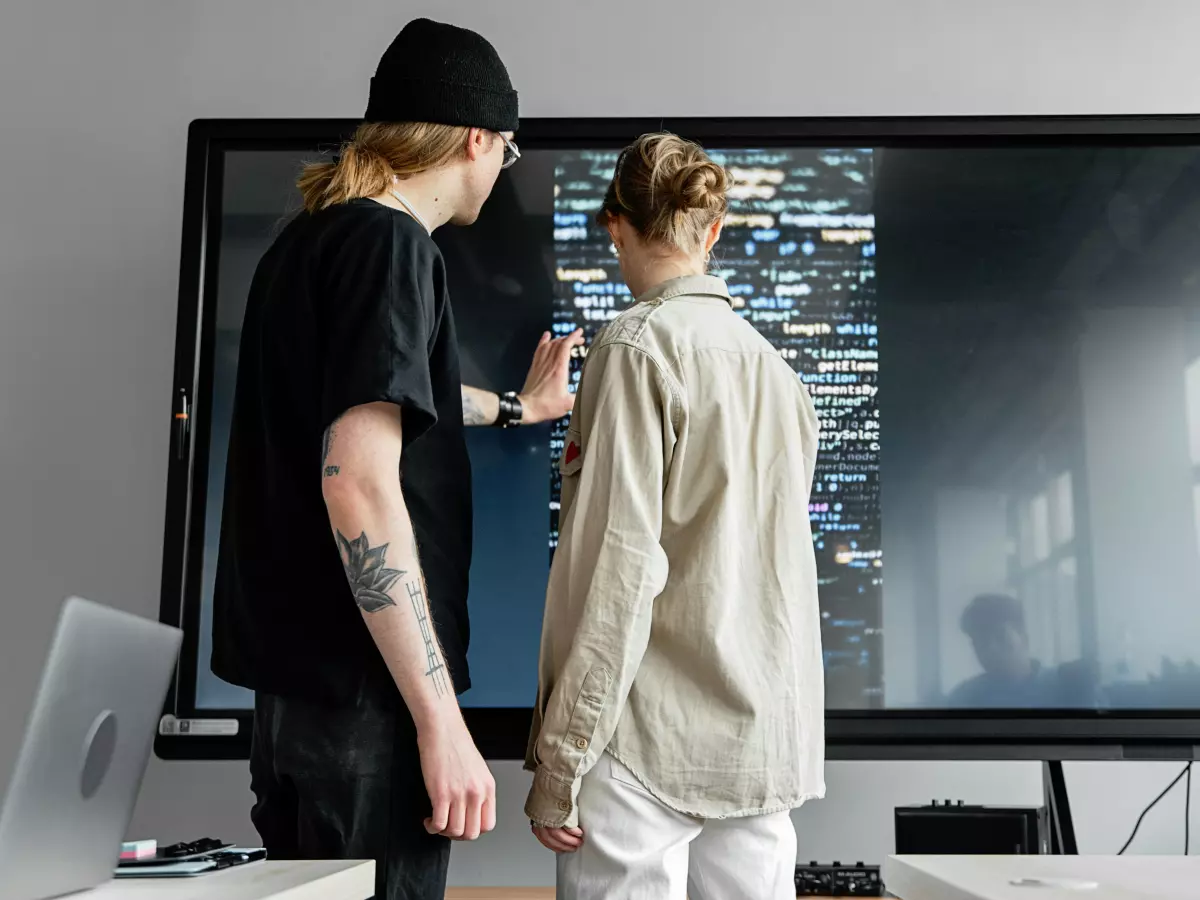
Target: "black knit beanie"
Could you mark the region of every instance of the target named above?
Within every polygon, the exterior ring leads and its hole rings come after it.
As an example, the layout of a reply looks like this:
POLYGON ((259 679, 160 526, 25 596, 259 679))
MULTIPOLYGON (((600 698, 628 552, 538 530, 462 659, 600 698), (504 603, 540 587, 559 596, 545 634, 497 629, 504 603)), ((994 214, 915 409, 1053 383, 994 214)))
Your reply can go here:
POLYGON ((365 117, 367 122, 427 122, 500 131, 516 131, 518 126, 518 100, 505 67, 492 45, 483 37, 473 31, 421 18, 409 22, 399 33, 382 57, 371 83, 369 101, 365 117))

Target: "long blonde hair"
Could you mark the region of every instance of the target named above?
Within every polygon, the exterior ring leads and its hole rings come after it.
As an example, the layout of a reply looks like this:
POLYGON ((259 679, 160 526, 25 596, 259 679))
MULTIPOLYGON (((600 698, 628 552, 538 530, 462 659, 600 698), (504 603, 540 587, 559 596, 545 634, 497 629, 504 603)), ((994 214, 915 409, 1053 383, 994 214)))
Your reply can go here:
POLYGON ((395 176, 403 178, 437 167, 465 154, 469 128, 422 122, 400 122, 396 123, 365 123, 359 126, 352 138, 342 145, 336 160, 307 164, 297 182, 306 210, 311 213, 358 198, 379 196, 391 187, 395 176))

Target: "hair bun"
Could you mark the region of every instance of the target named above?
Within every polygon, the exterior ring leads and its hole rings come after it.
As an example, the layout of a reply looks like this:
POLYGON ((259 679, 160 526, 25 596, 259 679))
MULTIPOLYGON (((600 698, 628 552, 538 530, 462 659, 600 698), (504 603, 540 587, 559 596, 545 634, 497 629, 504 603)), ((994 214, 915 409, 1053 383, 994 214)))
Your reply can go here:
POLYGON ((618 158, 613 177, 597 215, 597 221, 606 226, 613 216, 624 216, 644 239, 691 253, 698 253, 705 249, 709 231, 726 213, 728 206, 727 190, 730 180, 724 169, 710 158, 700 145, 669 133, 644 134, 623 150, 618 158))
POLYGON ((672 199, 674 207, 679 210, 704 209, 712 209, 724 203, 727 177, 724 169, 706 158, 687 161, 672 175, 667 192, 672 199))

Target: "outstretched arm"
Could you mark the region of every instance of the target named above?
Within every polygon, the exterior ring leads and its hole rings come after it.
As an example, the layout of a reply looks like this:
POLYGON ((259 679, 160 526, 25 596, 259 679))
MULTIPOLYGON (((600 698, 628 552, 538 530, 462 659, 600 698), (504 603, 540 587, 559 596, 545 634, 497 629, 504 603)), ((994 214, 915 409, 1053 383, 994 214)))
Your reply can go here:
POLYGON ((463 384, 461 388, 462 400, 463 422, 465 426, 489 426, 496 423, 499 412, 499 396, 495 393, 463 384))
MULTIPOLYGON (((577 330, 567 336, 551 339, 549 332, 544 333, 538 344, 524 386, 518 395, 522 408, 521 425, 528 425, 559 419, 571 411, 575 395, 569 391, 570 358, 575 348, 583 344, 582 330, 577 330)), ((495 424, 499 415, 500 399, 496 393, 464 384, 461 387, 464 426, 489 426, 495 424)))

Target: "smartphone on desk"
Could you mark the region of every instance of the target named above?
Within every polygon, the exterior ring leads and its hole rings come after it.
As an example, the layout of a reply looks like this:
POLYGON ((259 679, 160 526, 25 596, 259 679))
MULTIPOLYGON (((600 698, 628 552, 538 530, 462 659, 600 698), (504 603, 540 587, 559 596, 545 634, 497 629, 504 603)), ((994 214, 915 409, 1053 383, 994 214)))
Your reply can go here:
POLYGON ((121 866, 116 869, 115 876, 119 878, 166 878, 193 877, 265 859, 267 855, 265 848, 249 848, 227 847, 201 857, 174 862, 153 863, 134 866, 121 866))

